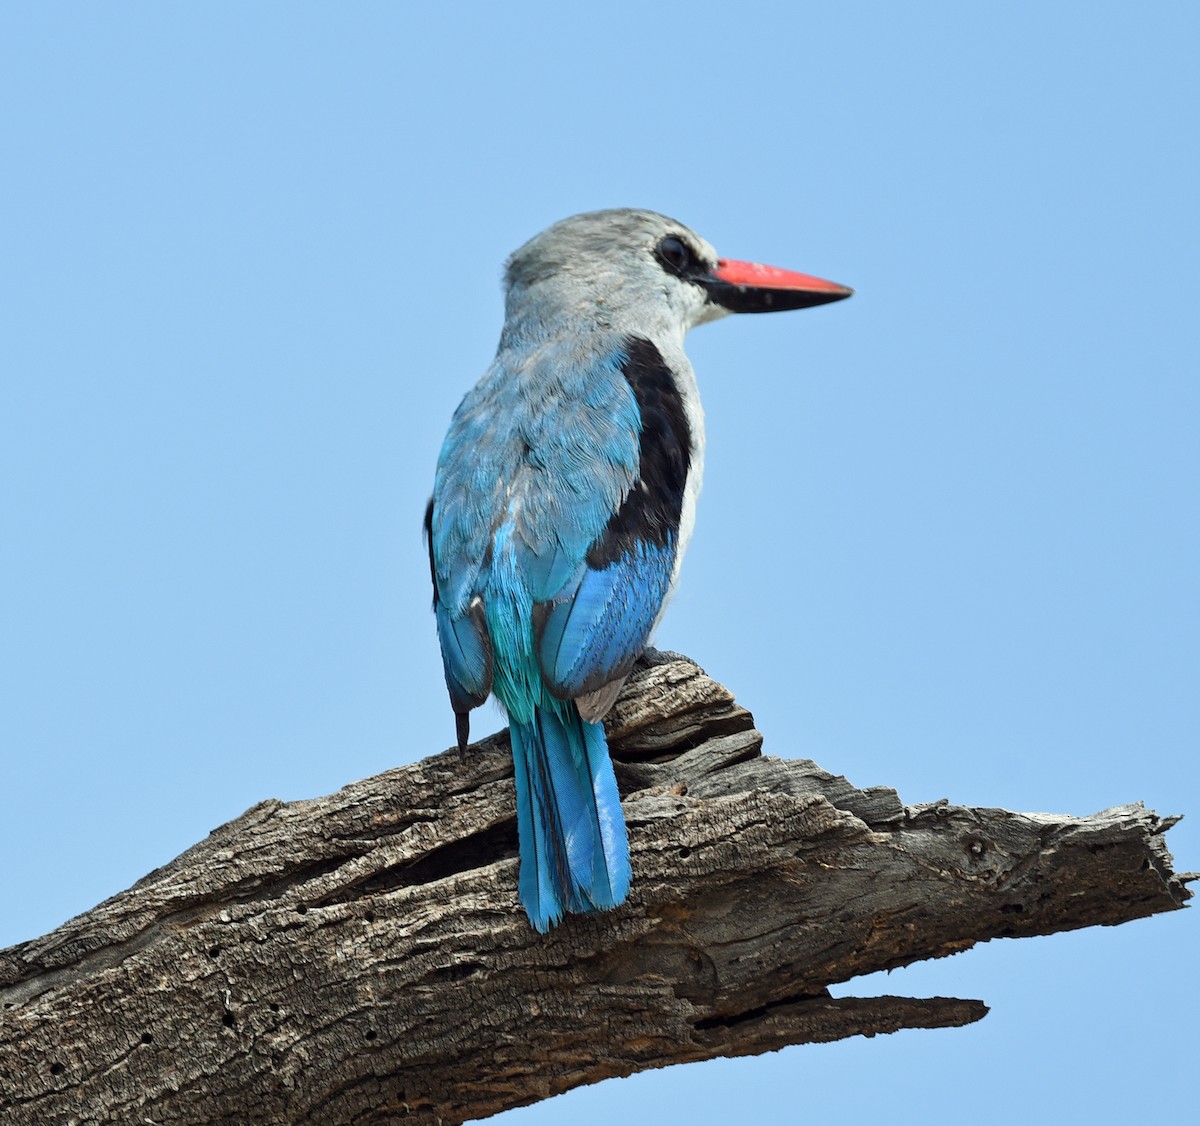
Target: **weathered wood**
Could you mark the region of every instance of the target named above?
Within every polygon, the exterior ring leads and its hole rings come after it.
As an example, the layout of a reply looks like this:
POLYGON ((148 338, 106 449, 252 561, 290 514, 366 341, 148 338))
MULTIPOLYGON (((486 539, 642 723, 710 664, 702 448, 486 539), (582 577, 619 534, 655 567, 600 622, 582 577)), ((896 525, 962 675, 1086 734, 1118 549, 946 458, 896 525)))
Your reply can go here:
POLYGON ((462 1122, 609 1077, 669 1064, 913 1027, 962 1026, 987 1012, 978 1000, 830 997, 826 986, 861 974, 960 951, 980 941, 1120 922, 1179 907, 1190 897, 1186 877, 1174 874, 1163 835, 1173 822, 1133 804, 1081 818, 932 805, 906 807, 890 789, 859 790, 809 762, 763 757, 750 714, 685 658, 655 653, 627 685, 608 723, 634 852, 635 889, 626 907, 600 916, 570 918, 546 937, 531 931, 516 901, 516 845, 510 757, 504 734, 482 742, 464 765, 450 751, 307 802, 263 802, 128 890, 43 937, 0 953, 0 1120, 6 1123, 143 1122, 462 1122))

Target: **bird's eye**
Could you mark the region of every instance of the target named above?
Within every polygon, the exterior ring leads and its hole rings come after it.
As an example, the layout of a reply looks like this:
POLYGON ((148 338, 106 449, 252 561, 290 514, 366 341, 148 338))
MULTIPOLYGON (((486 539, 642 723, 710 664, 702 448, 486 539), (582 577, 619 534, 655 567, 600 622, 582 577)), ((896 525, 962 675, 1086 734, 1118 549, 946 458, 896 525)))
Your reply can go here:
POLYGON ((680 275, 686 272, 694 263, 693 255, 689 247, 679 238, 671 234, 661 239, 656 248, 656 255, 661 264, 671 272, 680 275))

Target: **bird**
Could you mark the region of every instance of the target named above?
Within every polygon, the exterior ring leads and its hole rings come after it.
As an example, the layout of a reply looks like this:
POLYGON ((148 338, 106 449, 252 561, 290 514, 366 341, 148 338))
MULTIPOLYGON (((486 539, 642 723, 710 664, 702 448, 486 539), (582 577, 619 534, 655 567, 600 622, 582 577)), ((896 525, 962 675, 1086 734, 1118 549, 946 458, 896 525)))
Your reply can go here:
POLYGON ((833 282, 765 265, 721 258, 707 241, 679 222, 654 211, 623 208, 579 214, 551 225, 511 254, 505 269, 505 319, 495 358, 455 411, 439 456, 425 520, 436 626, 461 757, 470 741, 469 714, 492 694, 507 714, 514 767, 519 847, 518 895, 533 928, 545 934, 568 913, 586 914, 616 907, 625 902, 632 878, 627 833, 602 722, 655 629, 677 579, 693 526, 704 461, 703 413, 696 378, 683 346, 687 330, 730 313, 780 312, 842 300, 853 291, 833 282))

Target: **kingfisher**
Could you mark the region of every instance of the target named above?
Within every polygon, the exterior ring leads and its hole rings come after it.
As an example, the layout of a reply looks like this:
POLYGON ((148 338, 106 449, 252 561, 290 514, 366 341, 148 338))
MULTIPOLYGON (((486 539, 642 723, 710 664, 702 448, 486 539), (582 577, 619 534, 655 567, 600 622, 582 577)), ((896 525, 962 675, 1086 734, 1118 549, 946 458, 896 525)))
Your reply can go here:
POLYGON ((728 314, 791 310, 835 302, 853 291, 835 283, 772 266, 721 258, 706 240, 670 217, 643 209, 613 209, 580 214, 551 225, 516 251, 507 261, 505 321, 494 360, 455 412, 439 456, 433 493, 425 515, 437 629, 460 755, 469 743, 469 713, 493 694, 507 714, 514 765, 520 860, 518 894, 533 927, 544 934, 567 913, 591 913, 623 904, 632 881, 627 833, 602 722, 652 635, 676 581, 693 526, 704 461, 703 414, 694 371, 683 349, 688 329, 728 314))

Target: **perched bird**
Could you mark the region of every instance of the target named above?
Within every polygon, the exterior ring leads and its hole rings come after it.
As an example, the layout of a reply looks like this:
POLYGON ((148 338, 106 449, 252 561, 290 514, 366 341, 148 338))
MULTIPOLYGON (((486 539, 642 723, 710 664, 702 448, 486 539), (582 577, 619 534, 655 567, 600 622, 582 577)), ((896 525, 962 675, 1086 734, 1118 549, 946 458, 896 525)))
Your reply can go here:
POLYGON ((704 456, 703 416, 694 373, 682 347, 688 329, 731 312, 769 312, 819 305, 848 297, 852 291, 834 283, 777 268, 719 258, 712 247, 687 227, 654 211, 619 209, 576 215, 551 226, 512 254, 506 269, 506 318, 495 360, 456 410, 442 449, 426 518, 438 634, 461 754, 469 739, 469 712, 494 693, 509 717, 517 797, 521 899, 533 927, 544 933, 566 913, 611 908, 625 901, 631 876, 626 830, 602 722, 663 612, 691 533, 704 456))

